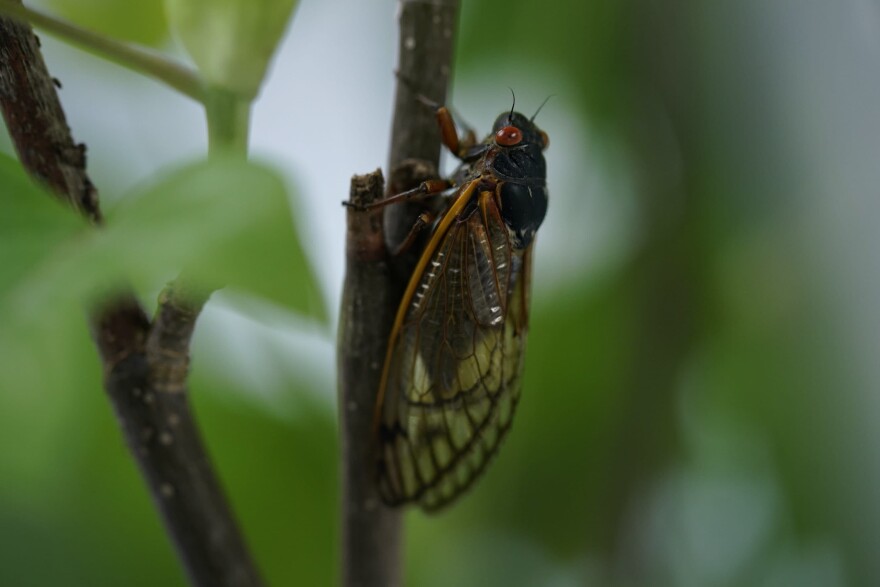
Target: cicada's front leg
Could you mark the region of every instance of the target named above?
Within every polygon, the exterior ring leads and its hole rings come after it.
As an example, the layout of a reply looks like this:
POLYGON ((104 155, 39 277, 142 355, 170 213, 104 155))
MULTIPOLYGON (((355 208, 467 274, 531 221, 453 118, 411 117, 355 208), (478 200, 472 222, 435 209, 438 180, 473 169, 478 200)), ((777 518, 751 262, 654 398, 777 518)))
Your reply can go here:
POLYGON ((471 127, 465 124, 464 132, 463 136, 459 136, 454 119, 450 110, 445 106, 439 104, 421 94, 417 94, 417 99, 423 104, 435 111, 435 115, 441 136, 441 141, 453 155, 462 160, 473 146, 475 146, 477 141, 475 132, 471 127))
POLYGON ((449 109, 444 106, 437 106, 435 114, 440 131, 443 144, 459 159, 464 159, 469 150, 476 144, 476 135, 472 128, 466 127, 463 137, 459 136, 453 117, 449 109))
POLYGON ((418 101, 435 111, 436 119, 440 130, 442 143, 448 148, 451 153, 459 159, 463 160, 471 148, 475 146, 477 142, 476 134, 470 126, 465 124, 464 135, 459 137, 453 117, 448 108, 418 92, 412 81, 396 72, 398 80, 412 92, 418 101))

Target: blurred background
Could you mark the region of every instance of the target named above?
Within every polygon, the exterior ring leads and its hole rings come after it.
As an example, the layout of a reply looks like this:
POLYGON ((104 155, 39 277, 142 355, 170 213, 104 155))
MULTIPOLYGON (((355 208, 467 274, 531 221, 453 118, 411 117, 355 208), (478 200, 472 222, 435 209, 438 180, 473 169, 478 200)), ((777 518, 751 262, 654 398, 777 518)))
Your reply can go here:
MULTIPOLYGON (((880 362, 880 234, 874 229, 880 218, 880 5, 877 0, 690 2, 576 0, 538 3, 463 2, 451 104, 482 133, 509 103, 509 85, 528 114, 549 94, 555 95, 537 119, 549 135, 550 212, 539 236, 523 399, 511 434, 481 483, 455 507, 432 518, 413 511, 407 517, 406 584, 421 586, 867 586, 880 584, 880 362)), ((221 293, 213 298, 198 326, 194 348, 193 396, 207 441, 256 558, 272 585, 332 585, 338 577, 334 335, 343 264, 343 200, 350 176, 386 164, 396 44, 395 2, 302 0, 254 111, 253 154, 282 171, 292 194, 294 218, 333 314, 329 328, 272 306, 221 293)), ((82 320, 74 316, 67 331, 53 335, 52 371, 64 375, 43 389, 0 392, 0 585, 21 586, 184 585, 184 579, 101 390, 99 364, 82 320)), ((106 206, 168 168, 203 156, 207 144, 200 108, 162 86, 41 35, 50 70, 63 84, 61 95, 75 138, 89 146, 89 170, 106 206)), ((90 27, 182 55, 168 34, 160 1, 50 0, 38 5, 90 27)))

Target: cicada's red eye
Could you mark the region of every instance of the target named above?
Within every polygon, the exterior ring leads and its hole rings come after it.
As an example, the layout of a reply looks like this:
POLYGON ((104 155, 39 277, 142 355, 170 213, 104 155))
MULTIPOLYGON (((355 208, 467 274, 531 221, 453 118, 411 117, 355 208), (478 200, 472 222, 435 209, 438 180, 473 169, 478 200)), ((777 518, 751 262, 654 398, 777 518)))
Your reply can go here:
POLYGON ((550 142, 549 137, 546 132, 542 131, 540 131, 540 135, 543 143, 542 148, 545 149, 548 147, 550 142))
POLYGON ((523 138, 522 132, 517 128, 513 126, 506 126, 497 131, 495 137, 496 143, 502 146, 510 147, 519 144, 523 138))

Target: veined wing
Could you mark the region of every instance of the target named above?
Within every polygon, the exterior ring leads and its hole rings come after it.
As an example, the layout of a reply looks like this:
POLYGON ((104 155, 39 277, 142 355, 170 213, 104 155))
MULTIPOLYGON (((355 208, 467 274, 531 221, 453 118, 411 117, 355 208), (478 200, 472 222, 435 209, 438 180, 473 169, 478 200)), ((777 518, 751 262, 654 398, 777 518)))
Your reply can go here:
POLYGON ((508 230, 501 217, 494 194, 487 192, 480 194, 477 207, 464 206, 471 195, 461 194, 438 227, 411 281, 398 314, 385 363, 379 409, 380 469, 379 483, 381 495, 390 505, 416 501, 427 510, 436 509, 450 502, 471 485, 492 458, 510 425, 519 396, 527 325, 530 248, 519 252, 512 247, 508 230))

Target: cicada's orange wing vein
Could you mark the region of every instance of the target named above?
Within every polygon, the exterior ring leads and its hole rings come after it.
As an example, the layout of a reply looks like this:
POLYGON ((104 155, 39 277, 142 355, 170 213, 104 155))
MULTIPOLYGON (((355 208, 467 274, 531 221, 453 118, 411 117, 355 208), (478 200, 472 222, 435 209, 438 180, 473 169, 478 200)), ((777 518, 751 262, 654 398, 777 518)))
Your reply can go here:
POLYGON ((418 502, 426 509, 436 509, 450 502, 471 485, 495 453, 510 424, 519 397, 527 324, 527 306, 531 247, 517 251, 513 247, 493 193, 486 192, 478 196, 479 206, 464 206, 458 198, 440 225, 410 283, 391 337, 383 375, 380 406, 377 414, 380 445, 379 488, 386 503, 418 502))

